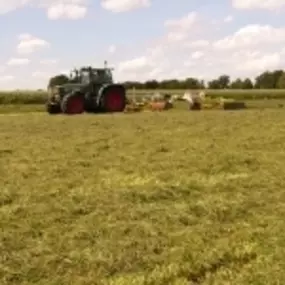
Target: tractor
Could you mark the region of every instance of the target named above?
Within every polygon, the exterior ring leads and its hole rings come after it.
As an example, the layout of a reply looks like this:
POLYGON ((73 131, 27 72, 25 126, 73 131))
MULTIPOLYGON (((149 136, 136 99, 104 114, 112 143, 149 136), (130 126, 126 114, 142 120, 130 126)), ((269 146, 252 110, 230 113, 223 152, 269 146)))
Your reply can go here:
POLYGON ((57 114, 62 113, 71 115, 84 113, 82 112, 94 113, 123 112, 127 103, 126 90, 122 84, 114 83, 113 81, 112 68, 108 68, 105 61, 105 67, 103 68, 83 67, 79 69, 74 69, 70 74, 68 83, 51 87, 49 87, 48 94, 48 99, 46 105, 47 112, 50 114, 57 114))

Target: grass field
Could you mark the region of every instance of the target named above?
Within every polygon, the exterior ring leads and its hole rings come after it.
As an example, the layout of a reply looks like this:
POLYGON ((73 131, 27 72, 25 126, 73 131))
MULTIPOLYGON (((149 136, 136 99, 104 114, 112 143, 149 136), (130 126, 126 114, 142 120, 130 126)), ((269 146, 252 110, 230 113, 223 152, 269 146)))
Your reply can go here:
POLYGON ((109 115, 51 116, 36 114, 21 114, 17 116, 0 116, 0 228, 0 285, 100 285, 143 285, 236 284, 271 285, 283 284, 285 277, 285 111, 281 110, 253 110, 233 112, 212 111, 202 112, 171 112, 109 115))
MULTIPOLYGON (((46 112, 46 109, 45 104, 0 104, 0 114, 30 113, 39 112, 46 112)), ((273 99, 269 100, 263 99, 257 100, 245 100, 245 101, 247 108, 252 109, 257 109, 261 110, 268 109, 277 109, 284 108, 285 106, 285 98, 283 99, 273 99)), ((174 109, 170 112, 175 111, 188 110, 189 106, 187 102, 183 102, 179 101, 181 102, 175 102, 174 105, 174 109)))
MULTIPOLYGON (((273 99, 285 99, 285 90, 274 89, 270 90, 271 89, 267 90, 207 90, 208 95, 213 98, 218 97, 231 98, 241 100, 250 100, 273 99)), ((0 105, 7 104, 11 105, 16 104, 45 104, 47 97, 47 92, 43 91, 4 91, 0 92, 0 105)), ((128 95, 131 96, 140 97, 158 92, 175 94, 179 95, 184 93, 186 90, 136 90, 135 93, 132 90, 128 90, 128 95)))

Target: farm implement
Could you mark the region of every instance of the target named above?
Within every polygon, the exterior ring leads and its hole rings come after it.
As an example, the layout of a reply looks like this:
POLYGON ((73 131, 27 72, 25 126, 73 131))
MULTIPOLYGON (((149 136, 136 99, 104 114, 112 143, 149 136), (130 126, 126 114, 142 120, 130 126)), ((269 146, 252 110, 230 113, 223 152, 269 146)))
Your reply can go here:
POLYGON ((92 113, 102 113, 123 112, 126 106, 127 101, 126 94, 126 90, 123 85, 114 83, 112 72, 113 68, 107 68, 106 63, 104 68, 83 67, 79 69, 75 69, 71 74, 68 83, 51 87, 48 89, 48 99, 46 103, 46 109, 49 114, 57 114, 61 113, 70 115, 81 114, 85 112, 92 113))
POLYGON ((232 99, 218 98, 214 99, 209 97, 206 93, 202 91, 198 92, 197 91, 195 92, 186 92, 181 99, 188 102, 190 111, 191 110, 209 110, 214 109, 231 110, 235 110, 244 109, 247 107, 246 106, 245 102, 237 101, 236 101, 232 99))

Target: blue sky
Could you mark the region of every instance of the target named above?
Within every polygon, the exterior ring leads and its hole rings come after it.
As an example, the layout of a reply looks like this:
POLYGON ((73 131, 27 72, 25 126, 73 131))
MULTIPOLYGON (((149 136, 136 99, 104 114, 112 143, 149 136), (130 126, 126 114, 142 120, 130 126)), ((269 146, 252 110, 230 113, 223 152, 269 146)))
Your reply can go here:
POLYGON ((132 80, 165 79, 175 77, 199 77, 208 80, 226 72, 233 77, 254 77, 259 73, 267 69, 284 68, 285 21, 284 14, 285 0, 221 0, 217 1, 203 0, 182 0, 178 1, 146 0, 18 0, 11 1, 0 0, 0 34, 1 42, 0 65, 0 89, 23 89, 46 88, 49 77, 56 74, 85 64, 102 65, 105 58, 115 69, 115 80, 132 80))

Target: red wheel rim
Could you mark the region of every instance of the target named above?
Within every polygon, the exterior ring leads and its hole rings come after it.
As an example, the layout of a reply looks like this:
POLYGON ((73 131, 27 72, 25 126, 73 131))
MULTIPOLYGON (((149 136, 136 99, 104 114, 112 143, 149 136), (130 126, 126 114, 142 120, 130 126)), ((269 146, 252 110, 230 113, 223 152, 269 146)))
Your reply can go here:
POLYGON ((67 113, 70 114, 79 114, 83 112, 84 112, 84 102, 82 98, 78 97, 71 97, 68 102, 67 105, 67 113))
POLYGON ((107 110, 115 112, 116 111, 120 111, 123 107, 124 103, 124 99, 123 95, 119 91, 111 89, 106 95, 105 105, 107 110))

